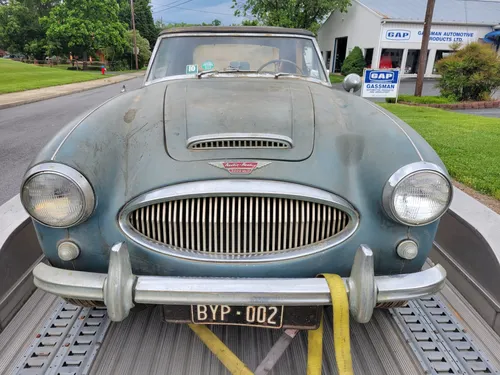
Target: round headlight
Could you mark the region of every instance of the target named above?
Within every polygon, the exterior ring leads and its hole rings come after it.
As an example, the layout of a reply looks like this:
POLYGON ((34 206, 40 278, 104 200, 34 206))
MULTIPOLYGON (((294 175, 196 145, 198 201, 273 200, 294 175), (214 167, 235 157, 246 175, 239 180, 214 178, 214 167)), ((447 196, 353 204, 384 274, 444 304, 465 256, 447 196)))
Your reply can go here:
POLYGON ((24 207, 33 218, 43 224, 52 227, 64 228, 78 224, 87 219, 93 211, 95 200, 93 191, 91 186, 84 176, 72 168, 61 164, 53 163, 47 163, 38 165, 29 170, 22 188, 21 195, 21 199, 24 207))
POLYGON ((384 207, 388 215, 397 221, 406 225, 415 226, 426 225, 440 218, 446 211, 451 203, 452 193, 452 186, 450 181, 446 176, 444 171, 436 165, 430 163, 420 162, 404 166, 391 176, 384 189, 383 198, 384 207))

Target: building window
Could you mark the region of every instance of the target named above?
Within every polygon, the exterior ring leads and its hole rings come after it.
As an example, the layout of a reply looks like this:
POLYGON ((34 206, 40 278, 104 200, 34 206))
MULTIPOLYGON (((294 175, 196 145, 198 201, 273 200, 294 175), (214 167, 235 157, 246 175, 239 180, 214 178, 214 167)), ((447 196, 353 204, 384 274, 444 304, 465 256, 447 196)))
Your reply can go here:
MULTIPOLYGON (((404 72, 406 73, 404 74, 417 74, 419 66, 420 50, 414 49, 409 49, 408 52, 405 68, 404 72)), ((427 58, 428 58, 429 52, 428 50, 427 54, 427 58)))
POLYGON ((381 57, 379 66, 381 70, 382 69, 400 68, 402 63, 402 59, 404 50, 402 49, 382 49, 381 57))
POLYGON ((437 69, 436 65, 438 61, 453 54, 454 52, 451 50, 437 50, 436 53, 433 69, 433 74, 435 74, 437 73, 437 69))
POLYGON ((372 48, 368 48, 366 49, 365 50, 365 55, 364 53, 365 59, 365 63, 368 68, 371 68, 373 57, 374 49, 372 48))

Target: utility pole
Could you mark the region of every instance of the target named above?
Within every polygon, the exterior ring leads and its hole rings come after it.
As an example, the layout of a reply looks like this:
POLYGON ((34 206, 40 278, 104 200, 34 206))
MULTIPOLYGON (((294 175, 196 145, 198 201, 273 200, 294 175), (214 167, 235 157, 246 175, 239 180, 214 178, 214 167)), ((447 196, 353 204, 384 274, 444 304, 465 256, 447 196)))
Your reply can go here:
POLYGON ((435 0, 428 0, 424 24, 423 36, 422 41, 419 59, 416 87, 415 88, 415 96, 421 96, 423 87, 424 76, 426 68, 428 47, 430 36, 433 13, 435 4, 435 0))
POLYGON ((131 10, 132 25, 133 31, 133 36, 134 50, 133 52, 135 56, 135 62, 136 70, 138 70, 138 61, 136 37, 135 19, 134 12, 134 5, 133 0, 130 0, 131 10))

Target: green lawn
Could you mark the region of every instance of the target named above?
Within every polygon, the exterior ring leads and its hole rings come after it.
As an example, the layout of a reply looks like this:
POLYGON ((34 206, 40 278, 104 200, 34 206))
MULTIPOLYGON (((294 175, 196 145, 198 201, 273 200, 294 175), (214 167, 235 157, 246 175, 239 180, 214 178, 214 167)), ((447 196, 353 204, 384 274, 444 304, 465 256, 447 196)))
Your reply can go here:
POLYGON ((14 61, 6 59, 0 59, 0 94, 27 90, 39 88, 93 80, 106 77, 97 72, 92 72, 70 71, 62 69, 58 69, 33 65, 14 61))
POLYGON ((432 108, 407 106, 403 105, 382 103, 381 105, 406 122, 422 135, 437 152, 445 164, 453 178, 469 186, 475 190, 494 197, 500 200, 500 119, 463 114, 432 108))
POLYGON ((332 84, 338 83, 342 83, 344 79, 344 76, 336 74, 330 74, 329 77, 332 84))

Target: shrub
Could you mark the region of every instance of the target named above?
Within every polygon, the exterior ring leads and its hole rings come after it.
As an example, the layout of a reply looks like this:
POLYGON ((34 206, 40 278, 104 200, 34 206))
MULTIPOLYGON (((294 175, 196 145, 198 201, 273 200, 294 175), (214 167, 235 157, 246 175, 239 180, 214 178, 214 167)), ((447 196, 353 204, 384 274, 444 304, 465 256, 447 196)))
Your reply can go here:
MULTIPOLYGON (((440 96, 424 96, 420 97, 411 95, 405 95, 403 94, 398 96, 398 102, 402 102, 424 104, 447 104, 454 103, 454 100, 446 97, 440 96)), ((386 98, 386 103, 395 103, 395 98, 386 98)))
POLYGON ((129 70, 130 68, 130 62, 126 60, 113 60, 115 61, 110 61, 108 62, 110 71, 118 71, 129 70))
POLYGON ((440 60, 437 65, 437 71, 442 76, 438 84, 442 95, 460 101, 465 101, 469 100, 474 101, 490 99, 492 92, 500 86, 500 61, 491 47, 487 45, 482 45, 478 43, 470 43, 452 55, 440 60))
POLYGON ((350 54, 346 58, 342 65, 341 69, 341 73, 345 76, 351 73, 355 73, 361 76, 366 65, 366 63, 361 50, 359 47, 354 47, 350 54))

